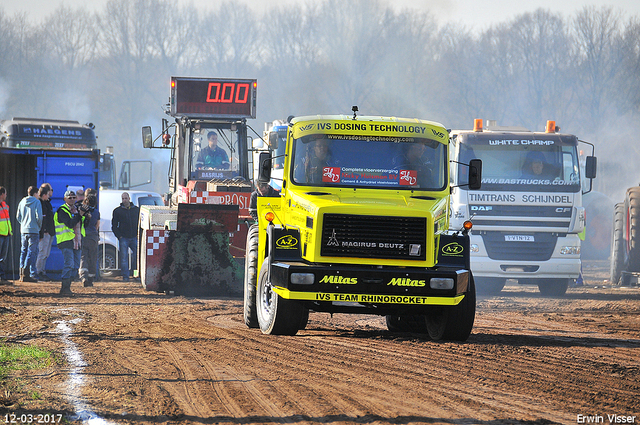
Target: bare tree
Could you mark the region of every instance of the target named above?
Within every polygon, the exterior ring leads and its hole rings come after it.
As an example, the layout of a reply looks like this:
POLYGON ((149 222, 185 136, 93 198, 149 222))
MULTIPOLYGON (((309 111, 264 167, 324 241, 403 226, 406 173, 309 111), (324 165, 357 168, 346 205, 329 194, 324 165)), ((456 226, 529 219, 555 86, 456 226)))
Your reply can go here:
POLYGON ((510 34, 513 39, 514 76, 517 82, 515 91, 509 94, 511 98, 502 101, 510 101, 518 121, 531 129, 542 130, 545 120, 555 118, 560 120, 564 109, 560 106, 567 88, 571 69, 569 40, 563 19, 558 15, 539 8, 536 12, 523 14, 510 25, 510 34))
POLYGON ((49 49, 56 60, 68 71, 80 68, 91 62, 95 56, 98 38, 97 26, 95 20, 95 16, 91 14, 84 7, 75 10, 62 5, 45 21, 44 30, 49 49))
POLYGON ((260 42, 259 25, 254 13, 244 3, 235 0, 222 3, 219 9, 205 14, 202 19, 196 32, 196 45, 198 49, 197 55, 200 60, 197 69, 207 75, 231 75, 241 78, 250 78, 254 76, 259 62, 260 42))
POLYGON ((391 46, 386 42, 390 31, 394 31, 393 16, 391 9, 383 7, 378 1, 354 0, 346 3, 339 0, 325 0, 318 12, 317 24, 318 32, 317 42, 320 47, 317 65, 320 72, 318 81, 320 85, 317 100, 325 110, 349 112, 351 105, 359 105, 362 110, 374 111, 377 107, 374 100, 377 89, 381 86, 382 78, 389 63, 389 53, 391 46))
POLYGON ((624 59, 622 49, 618 48, 621 37, 620 18, 619 13, 608 7, 604 7, 598 10, 593 7, 585 7, 575 18, 573 27, 576 50, 574 59, 578 65, 579 77, 580 84, 578 85, 579 101, 583 109, 587 130, 594 131, 601 119, 606 116, 608 108, 613 105, 606 100, 609 96, 617 94, 617 84, 624 59))

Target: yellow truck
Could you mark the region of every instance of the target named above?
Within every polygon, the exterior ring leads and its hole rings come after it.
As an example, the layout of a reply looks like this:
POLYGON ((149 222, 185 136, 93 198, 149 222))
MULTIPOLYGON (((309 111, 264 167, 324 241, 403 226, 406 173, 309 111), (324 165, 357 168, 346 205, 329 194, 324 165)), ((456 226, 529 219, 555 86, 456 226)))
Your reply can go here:
MULTIPOLYGON (((443 339, 465 341, 472 330, 475 314, 475 287, 469 264, 469 221, 459 231, 449 232, 450 197, 449 168, 449 133, 441 124, 424 120, 357 115, 355 106, 353 115, 323 115, 292 118, 288 123, 282 180, 276 183, 281 189, 279 196, 257 198, 258 219, 247 236, 244 288, 244 323, 251 328, 260 328, 263 333, 293 335, 306 326, 310 312, 385 315, 389 331, 427 334, 433 340, 443 339)), ((276 159, 270 152, 262 152, 259 160, 258 181, 271 181, 272 162, 276 159)), ((473 189, 480 188, 481 162, 473 159, 468 165, 468 186, 473 189)))

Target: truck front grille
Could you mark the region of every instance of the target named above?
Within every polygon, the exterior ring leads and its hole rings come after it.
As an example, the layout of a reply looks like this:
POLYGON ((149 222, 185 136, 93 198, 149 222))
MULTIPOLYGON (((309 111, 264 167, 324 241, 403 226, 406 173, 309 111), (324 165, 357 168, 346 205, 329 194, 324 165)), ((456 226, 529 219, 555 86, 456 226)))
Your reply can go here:
POLYGON ((370 216, 339 214, 324 214, 321 244, 321 255, 339 257, 358 257, 388 259, 398 259, 422 261, 426 260, 426 237, 427 219, 422 217, 404 217, 370 216))
POLYGON ((506 261, 508 260, 521 261, 545 261, 550 259, 556 246, 557 236, 552 234, 542 232, 538 233, 532 233, 534 241, 507 241, 505 235, 511 235, 514 233, 494 232, 487 232, 482 235, 489 259, 506 261))

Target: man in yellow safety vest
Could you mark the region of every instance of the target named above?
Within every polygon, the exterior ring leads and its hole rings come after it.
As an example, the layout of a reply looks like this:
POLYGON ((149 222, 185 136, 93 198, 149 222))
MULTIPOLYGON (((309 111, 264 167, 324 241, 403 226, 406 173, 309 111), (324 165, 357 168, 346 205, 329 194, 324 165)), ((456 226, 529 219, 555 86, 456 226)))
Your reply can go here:
POLYGON ((9 250, 10 239, 12 235, 12 229, 10 219, 8 203, 5 202, 7 195, 5 187, 0 186, 0 284, 10 284, 10 281, 6 280, 5 272, 4 269, 9 250))
MULTIPOLYGON (((74 228, 78 223, 84 221, 84 211, 77 209, 74 204, 76 200, 76 196, 75 192, 71 190, 67 190, 64 195, 64 199, 65 203, 57 210, 54 216, 54 222, 56 230, 56 239, 58 248, 62 251, 64 261, 61 281, 62 283, 60 293, 62 295, 73 295, 71 288, 71 280, 76 257, 78 257, 78 264, 81 253, 81 249, 75 249, 74 242, 75 235, 74 228)), ((84 236, 84 227, 81 226, 82 235, 84 236)))

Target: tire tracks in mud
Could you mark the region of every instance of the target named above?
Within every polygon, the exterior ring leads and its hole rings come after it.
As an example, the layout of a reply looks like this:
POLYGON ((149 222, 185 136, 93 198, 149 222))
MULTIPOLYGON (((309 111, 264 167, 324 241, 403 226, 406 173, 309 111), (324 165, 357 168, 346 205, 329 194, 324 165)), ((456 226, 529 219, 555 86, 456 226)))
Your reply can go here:
MULTIPOLYGON (((625 339, 637 326, 623 333, 602 326, 602 322, 575 324, 581 300, 508 299, 506 308, 491 302, 479 310, 473 334, 467 343, 435 343, 416 335, 389 333, 380 318, 350 316, 348 320, 312 312, 308 328, 291 337, 262 335, 258 329, 247 329, 242 320, 241 301, 195 300, 173 298, 167 303, 135 304, 123 314, 115 314, 105 305, 91 316, 96 322, 88 341, 98 340, 112 362, 115 357, 121 366, 132 371, 137 380, 160 388, 168 415, 201 424, 203 418, 216 422, 282 423, 308 421, 321 422, 366 420, 386 422, 402 421, 433 422, 445 417, 447 423, 465 423, 483 421, 499 424, 513 419, 529 421, 574 422, 576 413, 598 410, 634 414, 636 396, 640 391, 637 361, 640 346, 635 339, 625 339)), ((598 300, 591 305, 608 308, 598 300)))
MULTIPOLYGON (((339 395, 331 400, 343 411, 357 411, 357 415, 373 413, 383 417, 395 414, 422 415, 425 404, 430 405, 433 411, 448 410, 446 406, 455 405, 472 407, 455 409, 461 417, 476 417, 478 411, 501 412, 505 414, 517 412, 532 417, 540 417, 537 399, 530 397, 520 397, 514 392, 505 393, 504 389, 492 390, 489 384, 483 384, 482 395, 478 394, 478 382, 472 387, 460 382, 459 375, 468 359, 458 363, 452 362, 450 350, 438 355, 433 355, 442 345, 424 341, 411 344, 411 348, 401 347, 391 338, 380 340, 362 337, 326 335, 327 331, 306 330, 301 332, 299 336, 282 341, 274 341, 273 337, 258 334, 267 356, 286 350, 285 363, 297 358, 297 374, 303 375, 334 376, 333 380, 325 380, 315 383, 315 393, 339 395), (418 395, 406 391, 416 383, 436 391, 421 391, 418 395), (404 394, 402 398, 387 399, 382 395, 389 392, 390 387, 395 394, 404 394), (433 368, 425 371, 425 364, 433 368)), ((554 411, 547 414, 545 419, 557 418, 561 411, 554 411)), ((371 335, 378 336, 378 331, 371 335)))

